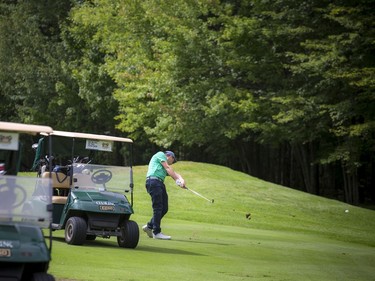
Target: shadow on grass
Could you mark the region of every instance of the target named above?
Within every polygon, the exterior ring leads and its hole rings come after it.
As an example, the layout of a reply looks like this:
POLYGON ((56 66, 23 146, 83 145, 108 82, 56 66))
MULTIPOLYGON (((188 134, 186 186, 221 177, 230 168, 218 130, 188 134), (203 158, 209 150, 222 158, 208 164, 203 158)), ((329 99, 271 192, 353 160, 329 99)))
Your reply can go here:
POLYGON ((147 246, 139 246, 135 249, 138 251, 141 251, 157 253, 166 254, 175 254, 182 255, 201 256, 207 256, 199 253, 196 253, 189 251, 178 249, 172 249, 163 247, 147 246))
MULTIPOLYGON (((98 240, 94 240, 92 241, 88 240, 82 245, 69 245, 67 246, 76 247, 83 247, 87 246, 94 247, 110 247, 119 248, 119 247, 116 242, 99 238, 98 240)), ((52 237, 53 241, 64 243, 66 243, 65 238, 63 237, 52 237)))
POLYGON ((222 246, 226 246, 235 245, 233 244, 226 243, 212 242, 203 241, 191 240, 185 240, 177 239, 173 239, 173 241, 189 243, 207 244, 209 244, 222 246))
MULTIPOLYGON (((127 250, 131 250, 149 252, 169 254, 187 255, 198 256, 206 256, 201 254, 200 254, 189 251, 178 249, 171 249, 163 247, 150 246, 146 245, 139 245, 134 249, 125 249, 127 250)), ((79 246, 75 245, 67 245, 70 247, 85 247, 106 248, 110 247, 113 248, 117 248, 120 250, 124 250, 124 248, 119 247, 116 242, 108 240, 104 240, 99 238, 99 239, 92 241, 87 241, 82 245, 79 246)), ((52 237, 53 241, 57 242, 66 243, 64 237, 52 237)), ((205 243, 203 242, 194 241, 178 240, 172 240, 175 241, 184 242, 188 242, 205 243)), ((165 242, 168 243, 168 241, 165 242)))

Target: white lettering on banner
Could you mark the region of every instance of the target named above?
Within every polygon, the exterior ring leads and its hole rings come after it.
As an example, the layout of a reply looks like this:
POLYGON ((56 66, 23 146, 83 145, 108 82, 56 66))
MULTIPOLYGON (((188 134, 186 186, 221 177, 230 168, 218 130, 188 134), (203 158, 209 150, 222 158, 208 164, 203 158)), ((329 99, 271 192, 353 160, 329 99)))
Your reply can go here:
POLYGON ((11 241, 4 240, 0 240, 0 248, 13 248, 13 242, 11 241))
POLYGON ((4 132, 0 132, 0 149, 9 150, 13 150, 17 151, 18 149, 19 138, 19 134, 18 133, 4 132))
POLYGON ((91 140, 86 140, 86 149, 97 150, 102 151, 106 151, 111 152, 112 150, 112 142, 110 141, 91 140))
POLYGON ((114 203, 106 201, 96 201, 95 203, 98 205, 114 205, 114 203))

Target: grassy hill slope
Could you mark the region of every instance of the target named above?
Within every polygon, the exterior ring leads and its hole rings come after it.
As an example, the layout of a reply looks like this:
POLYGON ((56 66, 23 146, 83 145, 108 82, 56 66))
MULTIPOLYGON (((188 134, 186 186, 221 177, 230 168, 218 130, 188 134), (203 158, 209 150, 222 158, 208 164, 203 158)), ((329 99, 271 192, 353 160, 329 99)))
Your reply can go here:
MULTIPOLYGON (((167 280, 372 280, 374 274, 375 254, 375 212, 265 182, 242 173, 221 166, 189 162, 178 162, 173 168, 186 178, 188 187, 216 201, 212 204, 188 191, 178 188, 170 178, 166 180, 170 203, 169 212, 162 222, 163 232, 172 236, 172 241, 161 241, 148 238, 142 231, 138 247, 133 250, 119 248, 114 238, 107 240, 99 238, 82 246, 69 246, 63 240, 63 231, 54 231, 54 240, 50 272, 60 280, 146 280, 150 279, 167 280)), ((134 170, 135 189, 134 194, 134 205, 135 213, 132 217, 140 226, 144 225, 151 216, 150 198, 143 187, 147 166, 136 166, 134 170)))
MULTIPOLYGON (((374 233, 368 230, 375 230, 375 221, 370 217, 375 218, 375 212, 345 204, 341 202, 320 197, 266 182, 237 171, 221 166, 200 163, 184 162, 176 164, 174 168, 182 174, 187 180, 187 186, 209 198, 215 199, 215 203, 211 204, 195 195, 175 186, 172 179, 167 178, 166 182, 169 193, 171 207, 168 217, 177 219, 259 229, 282 230, 320 235, 345 241, 361 243, 371 246, 375 246, 374 233), (247 213, 251 213, 251 220, 246 219, 247 213)), ((142 215, 150 214, 149 199, 145 192, 142 174, 146 174, 146 167, 135 167, 136 173, 135 208, 138 213, 142 215)))

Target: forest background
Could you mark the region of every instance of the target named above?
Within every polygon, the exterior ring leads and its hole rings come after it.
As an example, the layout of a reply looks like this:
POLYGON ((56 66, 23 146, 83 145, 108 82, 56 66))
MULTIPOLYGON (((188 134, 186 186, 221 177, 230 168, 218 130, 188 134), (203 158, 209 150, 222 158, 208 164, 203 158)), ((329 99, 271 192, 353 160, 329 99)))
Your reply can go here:
POLYGON ((371 0, 252 0, 93 0, 89 1, 79 0, 0 0, 0 120, 49 125, 55 129, 116 135, 130 137, 134 140, 134 164, 147 164, 150 156, 159 149, 173 149, 180 159, 224 165, 271 182, 357 205, 375 204, 375 104, 374 100, 375 72, 375 33, 374 22, 375 1, 371 0))

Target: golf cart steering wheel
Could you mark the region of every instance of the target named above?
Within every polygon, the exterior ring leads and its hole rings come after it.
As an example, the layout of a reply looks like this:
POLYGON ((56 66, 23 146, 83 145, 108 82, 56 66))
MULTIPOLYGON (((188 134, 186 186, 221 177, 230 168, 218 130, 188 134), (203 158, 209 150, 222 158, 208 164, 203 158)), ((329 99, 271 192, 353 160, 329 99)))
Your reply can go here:
POLYGON ((0 200, 1 204, 0 208, 10 209, 14 209, 20 206, 26 201, 27 197, 27 195, 25 189, 21 186, 16 184, 12 184, 11 186, 7 184, 3 184, 1 185, 0 186, 0 200))
POLYGON ((94 172, 91 177, 92 182, 93 182, 96 184, 104 184, 111 180, 112 176, 112 172, 108 170, 104 169, 101 169, 94 172))

